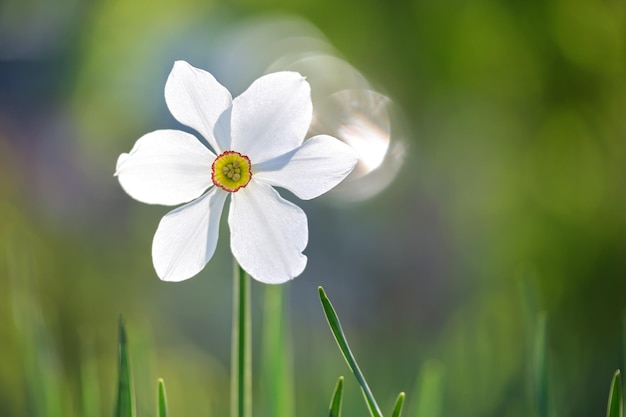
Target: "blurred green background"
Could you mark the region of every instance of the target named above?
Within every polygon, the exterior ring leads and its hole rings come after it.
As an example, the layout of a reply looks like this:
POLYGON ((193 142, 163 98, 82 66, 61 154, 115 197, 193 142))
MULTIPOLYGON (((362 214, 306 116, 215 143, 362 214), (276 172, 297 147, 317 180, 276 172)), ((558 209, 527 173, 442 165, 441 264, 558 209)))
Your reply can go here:
MULTIPOLYGON (((155 415, 156 377, 165 377, 172 416, 225 416, 228 409, 231 267, 225 228, 215 257, 200 275, 181 284, 160 283, 151 266, 150 244, 159 220, 169 209, 139 204, 124 194, 113 176, 116 158, 146 132, 163 128, 182 128, 167 111, 162 91, 173 62, 179 58, 211 71, 237 95, 288 47, 285 38, 313 38, 334 47, 332 53, 359 69, 376 91, 391 97, 391 140, 401 151, 384 169, 400 168, 394 180, 371 199, 347 202, 336 195, 299 203, 307 211, 310 226, 309 263, 304 274, 285 286, 293 344, 296 416, 324 416, 336 378, 346 374, 346 416, 368 413, 328 330, 317 297, 317 285, 323 285, 335 305, 357 358, 384 410, 389 410, 399 390, 407 391, 407 416, 418 407, 414 391, 425 390, 419 373, 444 382, 441 416, 532 416, 528 379, 534 321, 541 310, 547 313, 547 348, 551 401, 556 416, 604 415, 612 371, 623 366, 622 316, 626 305, 626 3, 621 0, 442 0, 316 0, 154 1, 4 0, 0 8, 0 416, 112 416, 115 389, 117 318, 122 312, 127 319, 140 415, 155 415), (270 33, 245 47, 231 40, 260 24, 270 33)), ((256 361, 259 351, 263 285, 253 283, 256 361)), ((258 416, 262 415, 263 385, 255 385, 258 416)), ((354 187, 374 187, 365 180, 354 187)))

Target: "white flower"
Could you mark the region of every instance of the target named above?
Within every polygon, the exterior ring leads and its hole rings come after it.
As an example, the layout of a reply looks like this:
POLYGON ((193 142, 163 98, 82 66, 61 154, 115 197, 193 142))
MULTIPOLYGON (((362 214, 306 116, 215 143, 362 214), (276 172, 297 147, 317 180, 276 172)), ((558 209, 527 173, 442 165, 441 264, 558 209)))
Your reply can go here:
POLYGON ((161 220, 153 240, 152 253, 154 268, 161 279, 167 281, 182 281, 199 273, 212 257, 217 244, 220 218, 228 195, 232 197, 228 219, 231 235, 230 244, 233 255, 244 270, 257 280, 266 283, 283 283, 301 274, 305 267, 307 258, 302 253, 308 242, 307 218, 302 209, 281 197, 272 186, 283 187, 302 199, 310 199, 325 193, 344 179, 353 170, 358 158, 350 147, 330 136, 319 135, 302 142, 311 122, 312 110, 309 84, 300 74, 293 72, 279 72, 260 77, 243 93, 233 100, 228 90, 216 81, 212 75, 183 61, 176 61, 165 85, 165 100, 172 115, 181 123, 194 129, 204 137, 214 152, 192 135, 179 130, 158 130, 140 137, 129 154, 121 154, 117 161, 116 174, 123 189, 134 199, 150 204, 173 205, 188 203, 166 214, 161 220))

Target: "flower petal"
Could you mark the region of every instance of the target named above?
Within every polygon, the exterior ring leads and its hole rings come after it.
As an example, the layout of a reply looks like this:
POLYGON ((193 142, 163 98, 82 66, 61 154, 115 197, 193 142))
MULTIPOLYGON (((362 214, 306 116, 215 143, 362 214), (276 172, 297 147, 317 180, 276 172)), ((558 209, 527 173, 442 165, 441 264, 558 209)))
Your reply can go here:
POLYGON ((150 204, 175 205, 190 201, 201 195, 206 189, 212 185, 211 174, 211 166, 216 156, 193 135, 178 130, 159 130, 147 134, 138 139, 130 152, 122 154, 118 159, 115 173, 122 187, 130 196, 139 201, 150 204))
POLYGON ((266 75, 254 81, 250 87, 233 101, 231 120, 232 149, 247 155, 253 163, 259 163, 283 154, 301 145, 312 119, 312 106, 309 83, 298 73, 294 72, 279 72, 266 75))
POLYGON ((224 191, 214 187, 208 193, 194 201, 176 209, 165 215, 159 224, 153 240, 152 251, 153 264, 159 278, 165 281, 178 282, 192 277, 202 270, 214 254, 218 239, 220 218, 227 195, 224 191))
POLYGON ((301 208, 282 198, 271 186, 252 180, 245 189, 233 193, 228 220, 231 232, 231 249, 234 256, 244 270, 258 281, 270 284, 283 283, 301 274, 306 265, 307 258, 302 253, 308 242, 308 229, 306 216, 301 208))
POLYGON ((277 158, 255 165, 254 179, 284 188, 292 192, 300 198, 306 200, 314 198, 330 190, 342 181, 354 168, 358 161, 358 157, 351 147, 331 136, 321 135, 306 140, 302 146, 277 158))
POLYGON ((167 105, 171 113, 179 122, 196 130, 203 136, 218 154, 229 149, 230 136, 228 130, 229 126, 218 123, 218 119, 232 105, 232 98, 230 92, 215 79, 210 73, 192 66, 184 61, 176 61, 166 83, 165 90, 165 97, 167 105))

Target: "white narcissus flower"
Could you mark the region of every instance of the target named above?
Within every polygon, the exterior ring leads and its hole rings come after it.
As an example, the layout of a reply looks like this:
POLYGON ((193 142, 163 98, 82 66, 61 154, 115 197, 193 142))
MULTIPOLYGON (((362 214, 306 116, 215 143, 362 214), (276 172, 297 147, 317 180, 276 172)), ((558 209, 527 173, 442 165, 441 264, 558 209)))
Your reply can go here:
POLYGON ((349 146, 330 136, 320 135, 303 141, 313 117, 309 83, 296 72, 279 72, 263 76, 255 81, 245 92, 233 100, 229 91, 207 72, 196 68, 183 61, 176 61, 165 85, 165 100, 172 115, 181 123, 194 129, 204 137, 214 152, 192 135, 179 130, 157 130, 139 138, 130 152, 121 154, 117 161, 116 174, 123 189, 134 199, 150 204, 173 205, 186 204, 171 211, 162 218, 153 240, 152 253, 154 268, 161 279, 167 281, 182 281, 199 273, 213 256, 217 244, 220 218, 228 195, 232 197, 228 219, 231 235, 231 251, 241 267, 257 280, 266 283, 283 283, 301 274, 308 260, 302 253, 308 242, 307 218, 302 209, 281 197, 273 186, 285 188, 304 200, 319 196, 337 185, 352 171, 357 162, 357 156, 349 146))

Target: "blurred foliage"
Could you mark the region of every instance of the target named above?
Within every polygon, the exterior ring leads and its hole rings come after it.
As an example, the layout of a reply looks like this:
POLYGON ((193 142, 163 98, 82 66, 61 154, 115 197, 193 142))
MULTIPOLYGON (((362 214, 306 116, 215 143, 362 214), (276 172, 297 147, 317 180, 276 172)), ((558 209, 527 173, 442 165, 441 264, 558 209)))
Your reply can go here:
MULTIPOLYGON (((329 292, 383 410, 392 410, 397 391, 411 392, 417 375, 438 385, 445 369, 444 388, 418 389, 434 394, 432 408, 450 416, 519 416, 531 414, 527 381, 532 351, 533 326, 540 311, 546 311, 546 352, 554 410, 569 416, 601 415, 605 411, 607 377, 623 365, 621 321, 626 299, 626 3, 618 0, 534 0, 518 2, 499 0, 348 0, 122 1, 6 1, 0 5, 0 341, 0 416, 112 415, 115 381, 115 322, 120 312, 128 318, 139 415, 154 415, 155 382, 160 375, 168 381, 168 406, 172 415, 222 416, 226 414, 230 302, 230 261, 225 243, 201 276, 177 285, 159 282, 151 268, 150 241, 164 209, 136 204, 122 192, 112 175, 116 157, 147 131, 179 126, 169 114, 163 99, 163 86, 174 59, 185 59, 197 66, 227 74, 244 86, 265 69, 254 56, 240 55, 226 62, 219 45, 228 30, 243 30, 247 22, 296 14, 316 26, 330 44, 400 108, 391 131, 408 144, 404 165, 392 186, 370 201, 340 207, 330 199, 303 204, 310 221, 309 265, 303 276, 286 286, 293 344, 297 415, 325 415, 329 391, 343 366, 318 306, 314 289, 322 284, 329 292), (36 382, 38 374, 59 391, 45 391, 36 382), (520 296, 519 279, 528 283, 531 295, 520 296), (100 409, 87 412, 81 398, 100 409)), ((358 388, 346 383, 343 408, 365 412, 358 388)), ((276 52, 278 41, 257 48, 257 56, 276 52)), ((407 396, 407 409, 428 409, 407 396)), ((255 341, 262 331, 257 308, 255 341)), ((253 284, 253 299, 258 299, 263 287, 253 284)), ((276 39, 285 26, 276 24, 276 39)))

